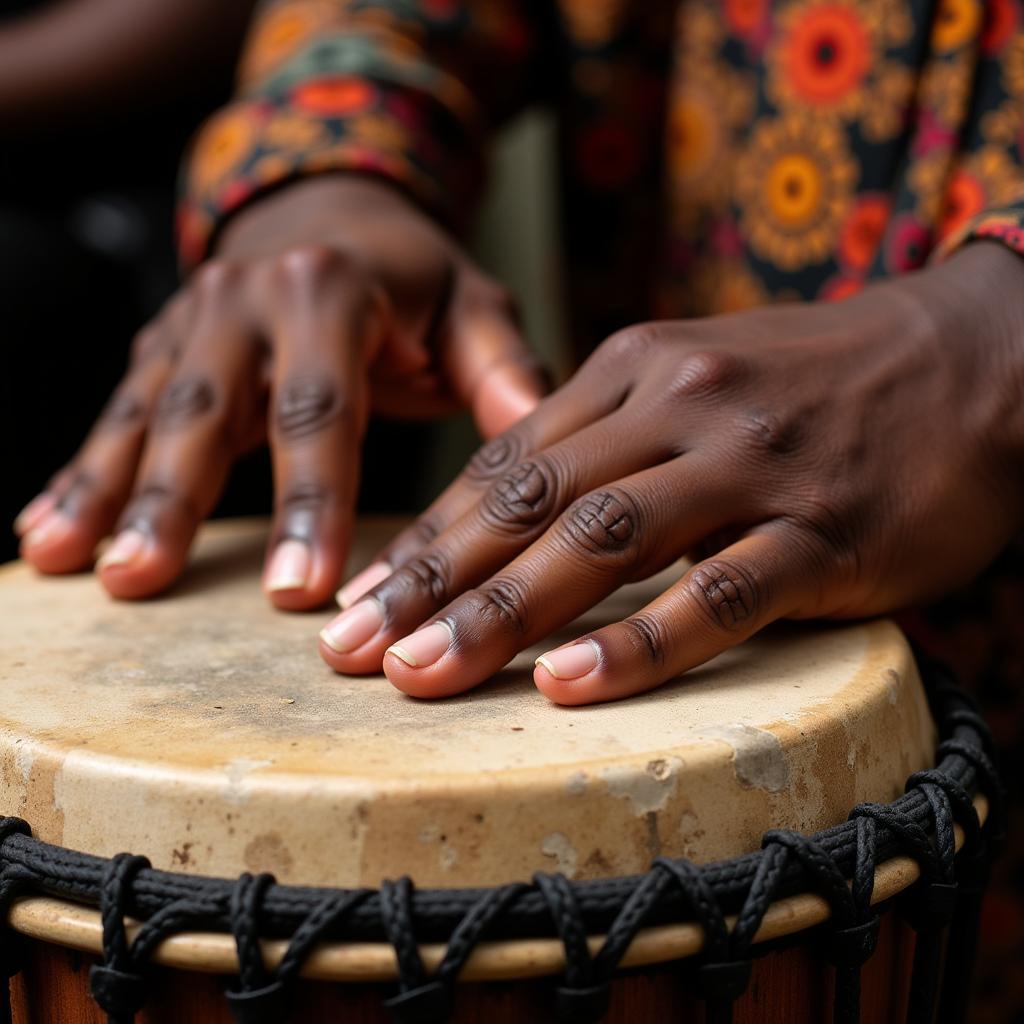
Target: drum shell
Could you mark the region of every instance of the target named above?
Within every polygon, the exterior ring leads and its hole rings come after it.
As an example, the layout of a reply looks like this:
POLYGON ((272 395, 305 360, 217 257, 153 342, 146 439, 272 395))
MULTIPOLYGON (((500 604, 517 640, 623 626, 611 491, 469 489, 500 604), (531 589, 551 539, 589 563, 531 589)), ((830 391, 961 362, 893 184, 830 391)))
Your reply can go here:
MULTIPOLYGON (((756 957, 749 990, 735 1003, 734 1024, 816 1024, 832 1018, 834 972, 815 951, 814 933, 802 933, 756 957)), ((86 953, 27 939, 25 969, 11 981, 13 1024, 106 1024, 106 1017, 89 995, 89 969, 98 959, 86 953)), ((703 1024, 704 1005, 695 997, 688 963, 676 963, 624 971, 613 980, 607 1024, 633 1024, 661 1022, 703 1024)), ((894 910, 883 913, 877 950, 862 970, 862 1019, 877 1024, 896 1024, 905 1020, 914 947, 914 933, 894 910)), ((155 966, 148 972, 149 1000, 137 1018, 138 1024, 234 1024, 223 994, 231 979, 155 966)), ((518 1024, 553 1020, 554 977, 523 980, 463 983, 457 986, 453 1024, 518 1024)), ((383 1003, 395 990, 395 985, 313 981, 302 979, 292 993, 290 1023, 307 1024, 343 1020, 348 1024, 392 1024, 383 1003)))

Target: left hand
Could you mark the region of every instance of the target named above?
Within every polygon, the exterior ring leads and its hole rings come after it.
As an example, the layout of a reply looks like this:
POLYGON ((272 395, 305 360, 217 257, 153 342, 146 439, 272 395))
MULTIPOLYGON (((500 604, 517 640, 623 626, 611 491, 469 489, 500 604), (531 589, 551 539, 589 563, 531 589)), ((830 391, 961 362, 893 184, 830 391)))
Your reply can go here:
POLYGON ((702 320, 643 324, 618 333, 600 347, 572 380, 516 426, 484 446, 442 498, 378 557, 395 571, 368 592, 358 579, 342 592, 351 606, 322 632, 321 653, 333 668, 350 674, 384 669, 394 685, 417 698, 447 696, 482 683, 520 651, 562 627, 623 584, 649 576, 698 548, 708 555, 636 615, 548 653, 538 661, 534 682, 552 701, 572 705, 614 699, 650 689, 722 652, 779 618, 872 616, 925 600, 969 581, 997 555, 1024 519, 1024 263, 995 244, 978 242, 939 267, 876 285, 842 304, 780 306, 702 320))

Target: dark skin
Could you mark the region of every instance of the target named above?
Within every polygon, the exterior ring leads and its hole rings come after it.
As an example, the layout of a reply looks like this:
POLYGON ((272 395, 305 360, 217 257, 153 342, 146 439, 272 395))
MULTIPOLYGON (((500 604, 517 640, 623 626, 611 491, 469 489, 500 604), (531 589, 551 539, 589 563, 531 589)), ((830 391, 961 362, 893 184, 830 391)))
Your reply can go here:
POLYGON ((871 616, 927 600, 971 579, 997 555, 1024 520, 1024 267, 1018 257, 995 243, 974 243, 940 266, 882 283, 843 303, 782 306, 703 320, 642 324, 607 339, 568 384, 539 404, 504 297, 439 229, 387 186, 339 178, 293 186, 239 214, 221 240, 217 259, 193 280, 146 335, 111 413, 52 487, 46 516, 58 515, 60 529, 48 532, 35 511, 22 545, 27 558, 48 572, 81 567, 113 524, 144 536, 145 547, 126 560, 98 564, 102 583, 117 597, 155 594, 180 573, 195 529, 214 501, 232 456, 268 436, 274 453, 278 501, 270 552, 287 539, 310 546, 312 571, 302 588, 268 589, 278 607, 306 607, 324 598, 341 570, 351 526, 359 436, 369 407, 434 415, 462 397, 493 438, 423 516, 341 592, 348 610, 322 633, 321 652, 331 667, 350 674, 384 670, 396 687, 421 698, 466 691, 625 582, 645 577, 697 550, 699 560, 673 587, 635 615, 546 656, 536 669, 535 684, 553 701, 571 705, 614 699, 652 688, 735 644, 778 618, 871 616), (292 379, 307 382, 285 402, 292 379))
POLYGON ((518 653, 566 624, 624 583, 642 579, 697 551, 697 561, 670 589, 630 617, 540 658, 533 678, 540 691, 559 704, 582 704, 624 697, 656 686, 724 651, 779 618, 855 618, 882 614, 935 597, 968 581, 995 558, 1024 520, 1024 263, 994 243, 978 243, 935 268, 877 285, 841 304, 785 306, 708 319, 638 325, 606 340, 569 383, 485 449, 418 522, 377 557, 397 570, 369 591, 321 634, 321 654, 332 667, 346 674, 384 670, 394 685, 417 698, 452 695, 482 683, 518 653))
POLYGON ((332 596, 343 571, 353 526, 361 441, 370 412, 429 418, 469 406, 483 435, 496 435, 535 406, 545 388, 536 362, 522 340, 507 293, 480 271, 440 227, 391 187, 366 179, 339 176, 302 182, 256 203, 233 220, 218 242, 217 251, 135 341, 132 365, 82 449, 19 518, 23 556, 44 572, 72 572, 91 564, 96 545, 113 530, 119 536, 96 568, 112 596, 132 599, 158 594, 180 575, 198 525, 215 506, 233 460, 258 445, 270 444, 275 482, 275 512, 264 584, 272 603, 283 609, 316 608, 332 596))

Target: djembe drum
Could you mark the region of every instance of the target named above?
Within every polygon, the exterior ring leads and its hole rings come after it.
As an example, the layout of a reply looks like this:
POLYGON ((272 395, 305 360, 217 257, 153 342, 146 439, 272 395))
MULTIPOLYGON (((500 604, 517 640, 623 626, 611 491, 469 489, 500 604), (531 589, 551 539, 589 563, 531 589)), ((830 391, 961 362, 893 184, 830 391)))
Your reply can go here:
MULTIPOLYGON (((571 710, 552 706, 532 687, 530 651, 489 684, 460 697, 432 703, 408 699, 381 678, 338 678, 315 654, 320 616, 280 614, 269 609, 257 586, 266 526, 253 522, 207 526, 186 579, 163 600, 130 604, 107 600, 92 577, 39 578, 17 564, 0 572, 2 802, 0 904, 10 925, 0 954, 10 978, 10 1011, 16 1024, 103 1022, 461 1021, 741 1021, 930 1020, 937 1001, 949 1020, 962 1010, 995 787, 979 719, 948 684, 931 684, 932 714, 908 642, 886 621, 835 628, 777 628, 655 692, 620 703, 571 710)), ((625 589, 588 616, 587 629, 637 606, 665 579, 625 589)), ((365 558, 394 524, 364 524, 359 549, 365 558)))

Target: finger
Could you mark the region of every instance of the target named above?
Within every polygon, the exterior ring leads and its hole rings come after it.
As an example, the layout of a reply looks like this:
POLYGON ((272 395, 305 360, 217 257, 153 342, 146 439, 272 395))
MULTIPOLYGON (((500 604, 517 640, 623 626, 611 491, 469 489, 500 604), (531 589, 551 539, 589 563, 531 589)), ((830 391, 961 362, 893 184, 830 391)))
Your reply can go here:
POLYGON ((713 557, 695 565, 674 586, 628 619, 599 630, 575 642, 545 653, 539 659, 533 676, 538 689, 557 704, 576 705, 613 700, 652 689, 742 642, 771 622, 790 615, 818 588, 822 568, 808 553, 810 549, 779 529, 770 527, 754 531, 713 557))
POLYGON ((136 350, 145 348, 150 354, 136 361, 113 395, 73 462, 54 477, 46 492, 29 505, 19 518, 23 556, 42 572, 53 573, 77 571, 90 564, 97 543, 109 533, 130 492, 144 440, 146 424, 156 398, 171 370, 173 347, 166 340, 159 342, 149 336, 165 334, 165 329, 155 325, 141 333, 135 344, 136 350))
POLYGON ((445 625, 430 625, 390 647, 384 660, 385 671, 395 686, 417 697, 435 697, 461 692, 491 677, 519 652, 546 637, 598 603, 624 583, 647 576, 679 558, 688 545, 721 522, 725 495, 712 466, 684 457, 594 491, 573 504, 538 542, 479 587, 464 594, 436 615, 445 625), (445 632, 449 642, 441 648, 445 632))
POLYGON ((450 331, 443 349, 443 363, 456 393, 471 410, 479 430, 485 438, 494 438, 534 410, 550 389, 549 381, 538 358, 523 338, 513 303, 504 291, 492 285, 472 281, 459 287, 453 299, 450 331))
POLYGON ((197 527, 217 502, 232 460, 242 448, 261 403, 258 351, 247 328, 211 304, 205 303, 180 364, 160 396, 153 415, 133 496, 120 519, 118 536, 96 565, 104 585, 115 598, 136 598, 151 595, 167 587, 180 574, 197 527))
POLYGON ((275 485, 275 514, 263 587, 277 607, 295 610, 322 605, 332 594, 342 573, 351 537, 358 486, 361 445, 369 413, 367 366, 380 342, 386 319, 382 293, 356 280, 340 257, 315 252, 292 254, 281 267, 285 297, 273 327, 275 360, 270 429, 275 485))
POLYGON ((659 460, 657 449, 635 429, 634 417, 621 412, 604 419, 520 463, 487 490, 481 500, 432 543, 334 621, 322 632, 322 652, 330 665, 344 672, 377 671, 388 645, 407 634, 458 595, 476 585, 507 564, 536 540, 575 499, 605 484, 643 470, 659 460), (368 636, 371 611, 375 611, 378 629, 368 636))
POLYGON ((463 471, 411 526, 401 532, 373 559, 368 568, 348 582, 336 595, 341 608, 347 608, 396 570, 411 561, 476 505, 491 487, 536 453, 563 440, 612 413, 621 405, 629 391, 630 381, 623 375, 610 377, 585 366, 571 381, 545 400, 531 413, 509 430, 485 443, 473 456, 463 471))

